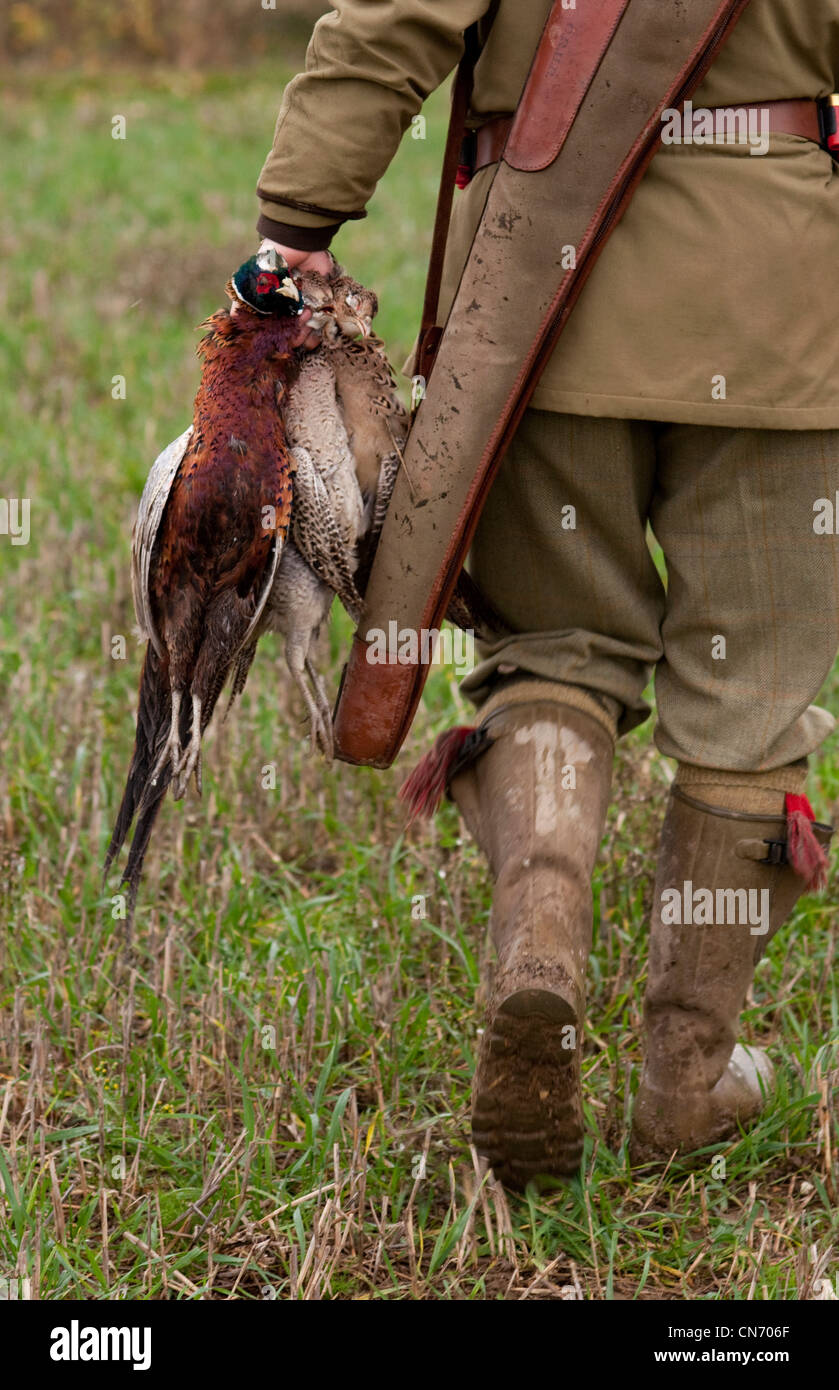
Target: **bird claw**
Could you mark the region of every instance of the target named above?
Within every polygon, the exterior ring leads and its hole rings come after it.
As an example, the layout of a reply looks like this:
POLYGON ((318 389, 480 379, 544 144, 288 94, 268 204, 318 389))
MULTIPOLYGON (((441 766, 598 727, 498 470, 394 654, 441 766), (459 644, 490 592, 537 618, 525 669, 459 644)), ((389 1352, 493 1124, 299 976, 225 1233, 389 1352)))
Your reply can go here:
POLYGON ((195 788, 199 798, 202 794, 202 763, 200 749, 196 752, 190 746, 177 769, 173 778, 173 799, 178 800, 183 799, 188 789, 190 778, 194 773, 195 788))
POLYGON ((171 775, 174 780, 178 774, 178 769, 183 757, 178 731, 179 723, 179 715, 180 697, 178 692, 172 692, 172 712, 169 732, 165 743, 159 755, 151 774, 150 781, 150 786, 156 786, 167 765, 171 763, 171 775))
POLYGON ((312 662, 308 657, 303 658, 300 651, 287 645, 286 654, 288 667, 305 703, 309 718, 310 742, 313 754, 320 753, 329 764, 334 760, 334 747, 331 712, 324 685, 312 662))
POLYGON ((317 722, 312 722, 310 731, 311 743, 313 752, 321 754, 328 763, 332 763, 334 759, 334 744, 331 717, 324 719, 319 713, 317 722))
POLYGON ((326 761, 331 764, 334 760, 334 743, 331 710, 324 683, 312 661, 307 658, 305 666, 314 690, 314 697, 309 705, 311 722, 311 738, 313 751, 321 753, 326 761))
POLYGON ((178 768, 181 757, 181 751, 178 742, 172 745, 168 742, 156 763, 150 779, 150 786, 156 787, 166 768, 167 763, 171 763, 171 776, 173 780, 177 777, 178 768))
POLYGON ((194 772, 196 791, 200 797, 202 793, 201 724, 200 719, 201 703, 198 697, 193 695, 192 729, 189 744, 180 759, 173 776, 173 796, 176 801, 182 799, 187 792, 190 779, 194 772))

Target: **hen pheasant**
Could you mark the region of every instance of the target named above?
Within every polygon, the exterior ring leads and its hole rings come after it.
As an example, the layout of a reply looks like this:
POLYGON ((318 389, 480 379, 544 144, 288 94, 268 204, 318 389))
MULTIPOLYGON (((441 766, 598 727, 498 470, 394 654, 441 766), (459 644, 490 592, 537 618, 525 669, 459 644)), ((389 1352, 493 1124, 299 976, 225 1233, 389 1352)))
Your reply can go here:
POLYGON ((356 581, 363 592, 399 468, 409 427, 409 415, 398 393, 395 378, 382 341, 372 333, 372 321, 379 307, 376 295, 339 270, 332 282, 334 301, 334 327, 325 335, 335 376, 337 394, 364 503, 366 522, 356 581))

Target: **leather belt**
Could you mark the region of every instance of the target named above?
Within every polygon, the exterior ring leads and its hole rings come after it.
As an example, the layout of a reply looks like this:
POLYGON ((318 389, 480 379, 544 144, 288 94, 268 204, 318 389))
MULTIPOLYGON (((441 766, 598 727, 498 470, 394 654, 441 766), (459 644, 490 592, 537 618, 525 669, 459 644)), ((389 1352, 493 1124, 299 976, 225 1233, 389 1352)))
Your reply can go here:
MULTIPOLYGON (((780 133, 798 136, 824 146, 832 153, 838 152, 833 144, 839 98, 829 97, 823 104, 814 99, 779 100, 709 109, 716 118, 717 113, 736 111, 756 111, 768 114, 768 133, 780 133), (823 113, 825 106, 834 116, 832 123, 826 122, 823 113)), ((458 172, 458 185, 463 187, 478 170, 500 160, 513 120, 513 115, 496 117, 468 132, 464 140, 458 172)), ((767 128, 761 125, 761 132, 767 128)))

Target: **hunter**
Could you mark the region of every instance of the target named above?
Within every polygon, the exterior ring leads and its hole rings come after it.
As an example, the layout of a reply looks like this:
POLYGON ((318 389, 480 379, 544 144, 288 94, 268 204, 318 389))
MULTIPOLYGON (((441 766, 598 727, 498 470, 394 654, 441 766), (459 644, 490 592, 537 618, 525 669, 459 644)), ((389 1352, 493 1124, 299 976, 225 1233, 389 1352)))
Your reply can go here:
MULTIPOLYGON (((510 1185, 579 1168, 583 1145, 579 1058, 593 925, 591 879, 608 809, 615 740, 648 719, 645 689, 654 675, 657 748, 677 765, 665 815, 653 901, 645 1011, 645 1060, 632 1118, 632 1152, 638 1161, 666 1159, 720 1141, 760 1113, 774 1084, 767 1052, 738 1043, 738 1023, 756 963, 807 887, 823 879, 831 827, 815 824, 804 791, 809 757, 834 730, 835 718, 815 703, 839 649, 839 557, 835 536, 813 529, 814 508, 839 488, 839 399, 835 390, 839 181, 832 154, 839 71, 839 0, 750 0, 692 97, 692 111, 674 119, 587 282, 524 413, 485 503, 471 549, 470 572, 505 624, 463 685, 490 736, 481 755, 452 778, 451 794, 489 862, 494 884, 491 925, 498 961, 474 1085, 472 1124, 476 1144, 510 1185), (663 583, 648 546, 648 526, 662 549, 668 575, 663 583), (739 126, 730 109, 749 108, 739 126)), ((438 323, 444 325, 549 12, 550 0, 343 0, 316 25, 303 72, 288 85, 259 185, 259 231, 293 266, 329 271, 328 247, 344 222, 359 219, 424 100, 457 66, 471 25, 478 41, 463 162, 446 249, 438 323)))

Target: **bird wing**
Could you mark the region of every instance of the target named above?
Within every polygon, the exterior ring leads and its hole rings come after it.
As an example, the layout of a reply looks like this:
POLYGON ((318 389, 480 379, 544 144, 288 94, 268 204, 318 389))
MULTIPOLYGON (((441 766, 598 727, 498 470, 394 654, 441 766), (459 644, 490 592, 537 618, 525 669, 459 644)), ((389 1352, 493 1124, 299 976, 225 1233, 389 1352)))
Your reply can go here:
POLYGON ((373 546, 377 545, 380 533, 383 527, 402 458, 398 452, 385 457, 381 463, 370 528, 370 539, 373 546))
POLYGON ((401 448, 407 435, 409 422, 407 410, 399 395, 395 377, 381 340, 371 336, 368 340, 344 342, 338 351, 357 378, 364 382, 370 414, 387 420, 394 443, 401 448))
POLYGON ((238 658, 252 643, 255 647, 255 636, 259 635, 257 631, 274 583, 284 545, 283 538, 279 531, 275 534, 270 556, 264 572, 264 577, 261 590, 256 599, 254 611, 248 626, 234 654, 238 658))
MULTIPOLYGON (((141 498, 132 536, 131 579, 135 613, 142 637, 150 641, 158 657, 163 654, 164 647, 154 621, 149 586, 152 554, 171 490, 194 433, 194 425, 190 426, 164 449, 152 465, 141 498)), ((242 651, 251 640, 260 620, 273 584, 283 547, 282 538, 278 530, 273 543, 260 592, 256 599, 253 614, 237 651, 242 651)))
POLYGON ((398 393, 398 389, 391 365, 385 353, 383 343, 378 339, 372 339, 366 344, 369 354, 373 387, 372 400, 372 408, 375 413, 387 417, 392 439, 399 450, 404 446, 409 426, 408 412, 398 393))
MULTIPOLYGON (((329 493, 308 450, 298 445, 290 450, 296 465, 294 480, 294 495, 292 527, 294 541, 298 550, 315 574, 337 594, 351 615, 357 614, 361 606, 361 599, 354 581, 356 559, 353 545, 347 545, 334 515, 329 493)), ((358 487, 351 475, 348 482, 358 487)), ((361 515, 361 500, 359 494, 358 510, 361 515)))
POLYGON ((143 637, 151 642, 158 656, 163 655, 163 645, 154 623, 149 592, 150 565, 154 545, 173 483, 187 450, 194 429, 191 425, 161 452, 153 464, 146 481, 141 498, 132 536, 131 581, 136 618, 143 637))

